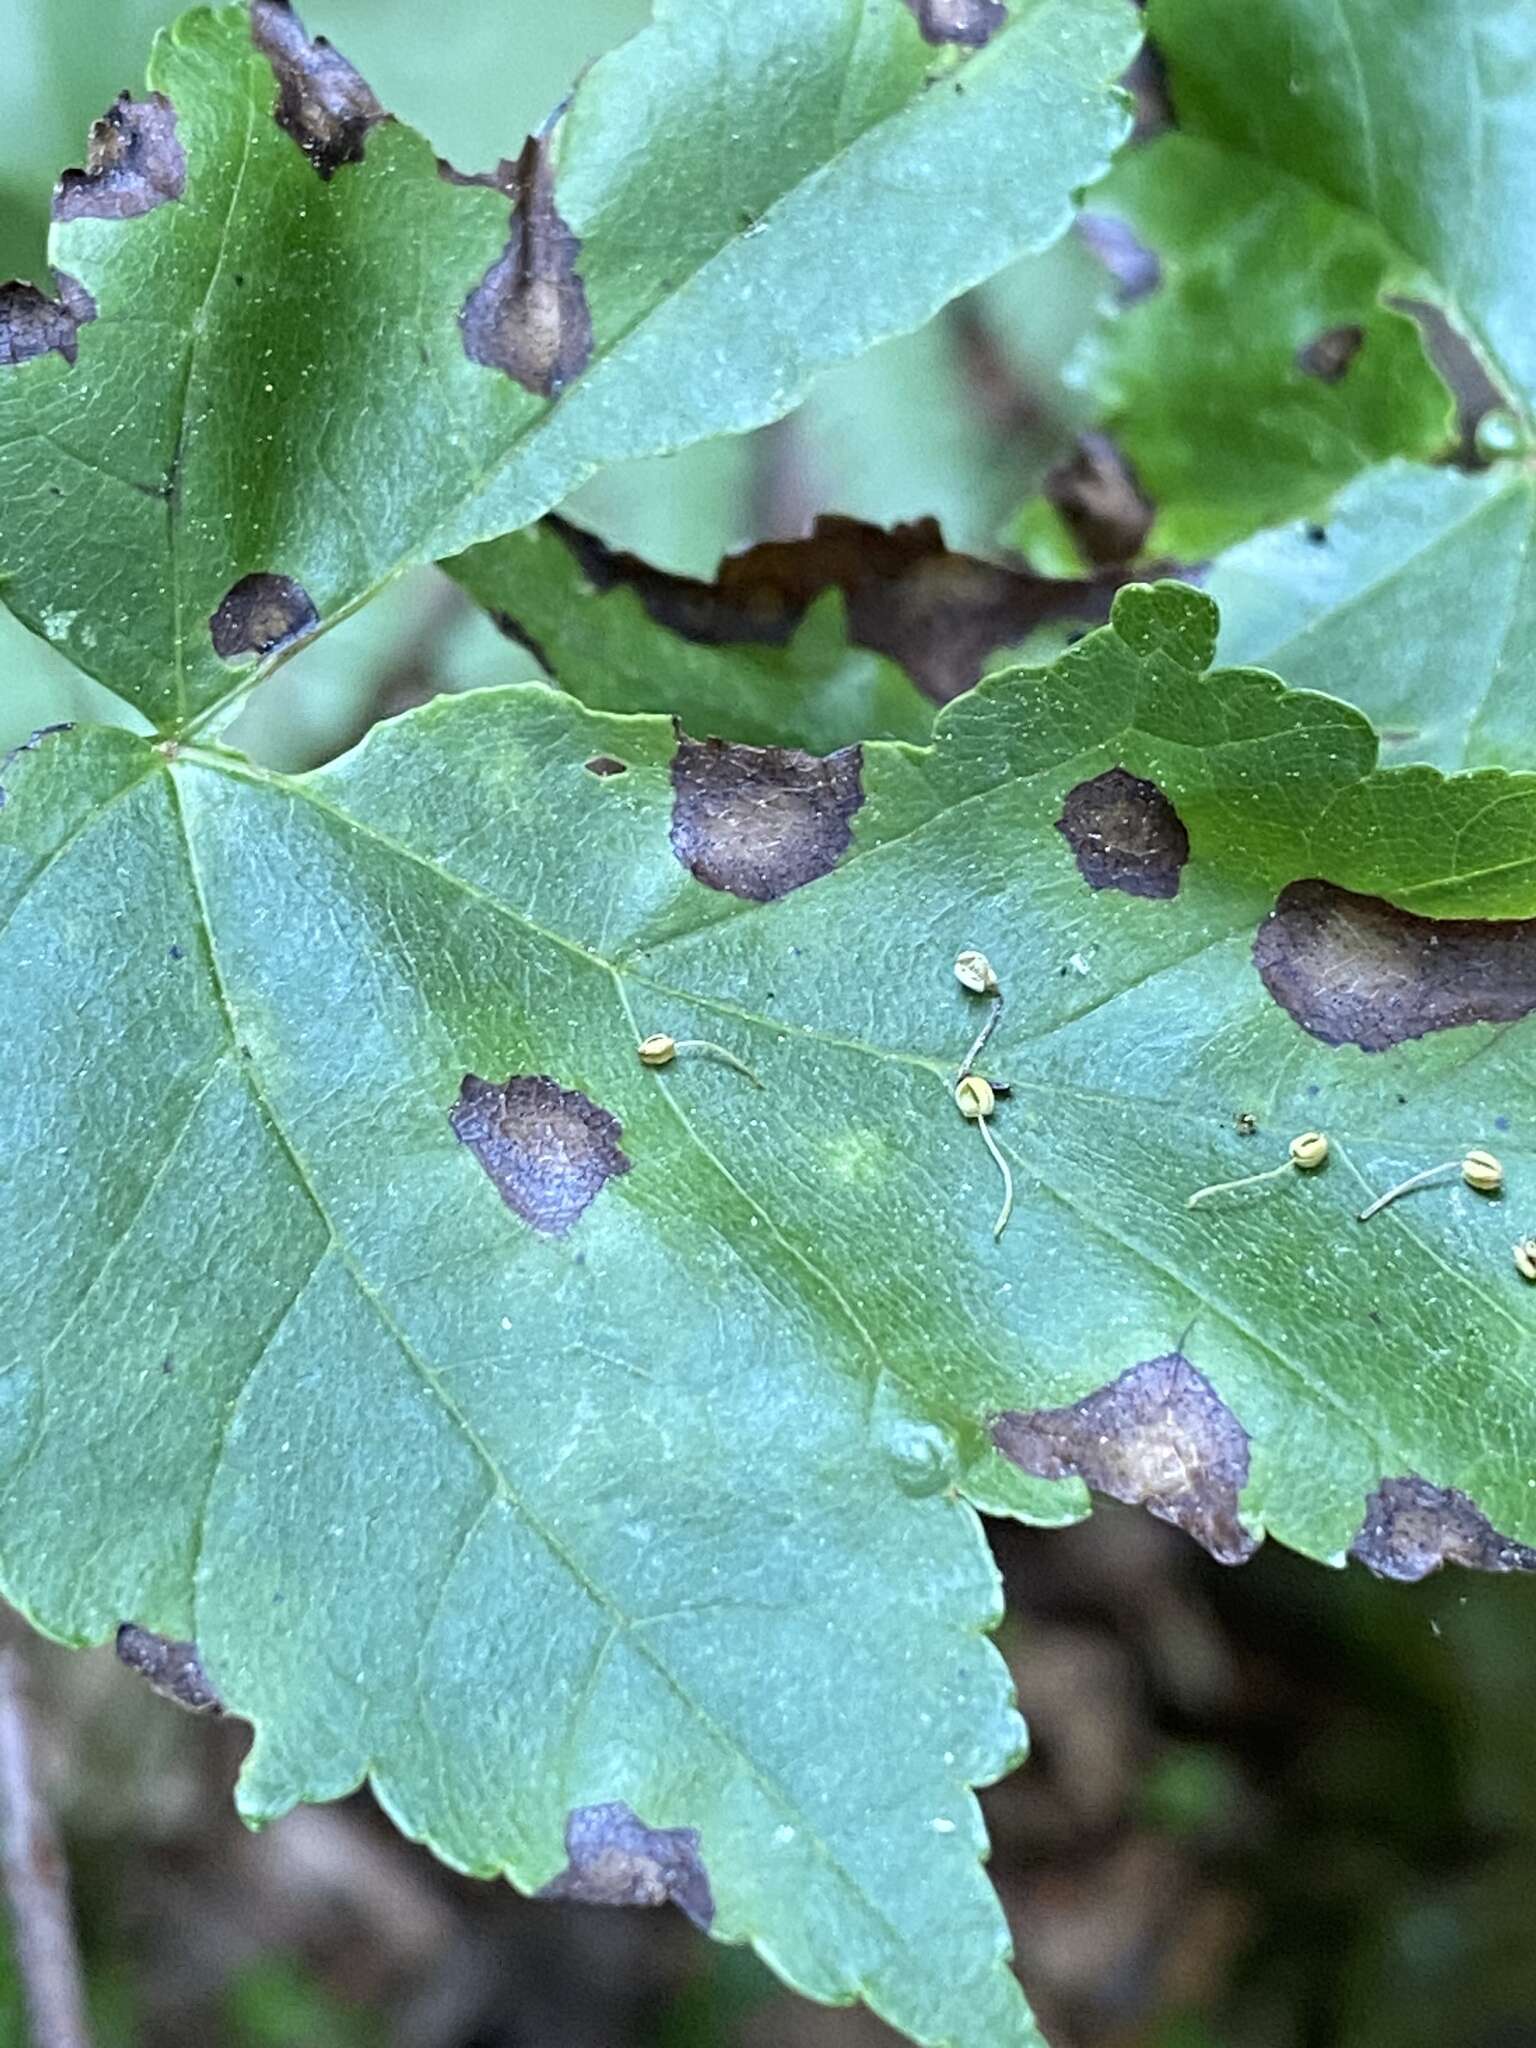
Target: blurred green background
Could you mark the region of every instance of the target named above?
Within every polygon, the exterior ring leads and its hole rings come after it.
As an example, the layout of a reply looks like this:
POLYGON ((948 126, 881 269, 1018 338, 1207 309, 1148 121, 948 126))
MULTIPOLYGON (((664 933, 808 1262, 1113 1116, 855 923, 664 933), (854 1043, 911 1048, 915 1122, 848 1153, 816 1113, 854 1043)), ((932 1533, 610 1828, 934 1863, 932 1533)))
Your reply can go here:
MULTIPOLYGON (((1011 1610, 1001 1638, 1035 1735, 1033 1764, 987 1796, 995 1877, 1014 1926, 1026 1985, 1060 2048, 1536 2048, 1536 1582, 1451 1576, 1408 1589, 1304 1565, 1273 1548, 1234 1574, 1143 1515, 1104 1510, 1074 1532, 993 1531, 1011 1610)), ((242 1731, 177 1715, 104 1654, 71 1655, 27 1642, 51 1793, 65 1823, 102 2048, 798 2048, 871 2048, 895 2038, 861 2012, 824 2012, 788 1998, 751 1958, 704 1943, 677 1917, 536 1906, 455 1876, 397 1837, 364 1795, 247 1837, 228 1804, 242 1731)), ((1071 442, 1080 414, 1060 368, 1109 289, 1095 257, 1072 237, 910 336, 825 379, 797 414, 771 430, 598 479, 571 509, 607 538, 679 571, 707 574, 720 552, 840 510, 880 521, 936 514, 952 546, 993 553, 1001 524, 1071 442)), ((638 0, 313 0, 306 15, 362 68, 385 103, 470 169, 512 152, 592 57, 645 19, 638 0)), ((431 570, 421 570, 286 667, 245 716, 240 739, 277 765, 306 766, 425 691, 526 677, 535 668, 431 570)), ((0 275, 42 271, 50 185, 114 93, 140 81, 150 35, 176 11, 170 0, 0 0, 0 275)), ((0 747, 53 719, 117 714, 112 702, 0 613, 0 747)), ((0 2048, 23 2041, 16 1988, 0 1941, 0 2048)))

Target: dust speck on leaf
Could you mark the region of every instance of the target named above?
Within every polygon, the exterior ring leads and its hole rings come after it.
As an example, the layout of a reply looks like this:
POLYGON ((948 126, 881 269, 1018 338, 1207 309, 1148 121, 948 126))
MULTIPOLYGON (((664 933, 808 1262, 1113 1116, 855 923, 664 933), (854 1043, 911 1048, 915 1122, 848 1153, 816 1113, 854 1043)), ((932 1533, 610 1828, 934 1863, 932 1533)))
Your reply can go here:
POLYGON ((647 1827, 626 1803, 614 1802, 574 1809, 568 1817, 565 1834, 568 1867, 539 1892, 540 1898, 574 1900, 591 1904, 652 1907, 672 1902, 699 1928, 707 1931, 713 1919, 714 1905, 708 1877, 700 1858, 698 1832, 692 1828, 654 1829, 647 1827))
POLYGON ((933 44, 955 44, 976 47, 984 45, 1007 21, 1007 8, 1002 0, 905 0, 925 40, 933 44))
POLYGON ((320 623, 317 611, 304 588, 286 575, 258 571, 239 580, 226 594, 208 622, 215 651, 226 662, 252 655, 266 655, 314 629, 320 623))
POLYGON ((1045 492, 1090 562, 1102 567, 1131 560, 1142 548, 1155 518, 1155 508, 1143 489, 1129 460, 1110 437, 1097 431, 1082 435, 1075 452, 1051 470, 1045 480, 1045 492))
POLYGON ((502 1085, 467 1074, 449 1118, 456 1136, 470 1148, 508 1206, 533 1228, 549 1235, 563 1235, 570 1230, 610 1179, 631 1171, 632 1162, 619 1147, 623 1129, 618 1119, 579 1091, 565 1089, 545 1075, 512 1076, 502 1085))
POLYGON ((1075 786, 1066 797, 1063 812, 1055 824, 1070 845, 1083 878, 1095 889, 1111 888, 1139 898, 1171 899, 1178 894, 1181 870, 1190 858, 1188 834, 1173 805, 1158 786, 1118 766, 1075 786))
POLYGON ((530 137, 508 178, 499 173, 494 181, 515 196, 510 238, 504 251, 466 301, 459 317, 464 350, 471 361, 501 371, 538 396, 554 397, 587 367, 594 339, 584 285, 576 269, 581 245, 555 208, 550 138, 530 137))
POLYGON ((1493 1572, 1536 1571, 1536 1551, 1501 1535, 1468 1495, 1456 1489, 1438 1487, 1413 1474, 1385 1480, 1367 1500, 1365 1518, 1348 1554, 1381 1578, 1416 1583, 1448 1563, 1493 1572))
POLYGON ((1358 325, 1343 325, 1324 332, 1296 352, 1296 367, 1304 374, 1330 385, 1341 382, 1365 343, 1365 330, 1358 325))
POLYGON ((1434 1032, 1468 1024, 1512 1022, 1536 1010, 1536 919, 1497 921, 1428 919, 1315 878, 1288 885, 1258 930, 1254 960, 1267 991, 1305 1031, 1327 1044, 1381 1051, 1434 1032))
POLYGON ((796 749, 758 748, 713 739, 694 741, 679 730, 671 771, 674 798, 670 843, 679 861, 704 885, 756 903, 774 900, 831 872, 851 841, 851 819, 863 802, 861 747, 853 746, 823 757, 796 749))
POLYGON ((273 118, 301 149, 322 180, 329 181, 342 166, 363 161, 368 132, 388 116, 361 74, 322 36, 311 40, 287 0, 251 0, 251 40, 271 64, 279 89, 273 118))
POLYGON ((627 764, 613 756, 598 754, 588 759, 584 764, 586 771, 594 775, 603 778, 624 775, 627 771, 627 764))
POLYGON ((1222 1564, 1242 1563, 1259 1547, 1239 1518, 1239 1498, 1249 1473, 1249 1439, 1241 1424, 1207 1381, 1180 1353, 1172 1353, 1135 1365, 1106 1386, 1065 1408, 1003 1413, 993 1421, 992 1436, 999 1449, 1026 1473, 1045 1478, 1080 1477, 1091 1489, 1126 1503, 1144 1505, 1153 1515, 1186 1531, 1222 1564))
POLYGON ((96 302, 78 281, 61 272, 55 274, 58 299, 52 299, 30 282, 16 281, 0 284, 0 368, 12 367, 52 351, 72 365, 77 359, 79 328, 97 318, 96 302))
POLYGON ((140 1674, 158 1694, 195 1713, 218 1716, 224 1712, 223 1703, 204 1672, 195 1642, 169 1640, 135 1624, 126 1622, 118 1627, 115 1650, 121 1663, 140 1674))
POLYGON ((85 168, 65 170, 56 186, 51 215, 59 224, 87 217, 123 221, 141 217, 184 196, 187 160, 177 133, 177 113, 167 97, 157 92, 138 102, 124 92, 91 128, 85 168))

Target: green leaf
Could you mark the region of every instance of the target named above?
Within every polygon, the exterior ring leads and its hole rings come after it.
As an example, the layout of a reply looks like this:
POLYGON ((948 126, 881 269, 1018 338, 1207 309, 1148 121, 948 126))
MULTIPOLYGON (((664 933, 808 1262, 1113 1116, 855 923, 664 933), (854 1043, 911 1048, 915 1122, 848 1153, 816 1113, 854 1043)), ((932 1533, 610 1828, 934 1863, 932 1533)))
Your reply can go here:
MULTIPOLYGON (((96 730, 51 737, 10 765, 0 823, 0 973, 14 1022, 0 1051, 0 1288, 6 1301, 1 1559, 6 1593, 56 1634, 96 1640, 123 1617, 199 1643, 212 1682, 257 1729, 241 1800, 254 1817, 373 1778, 393 1816, 455 1863, 541 1886, 562 1870, 567 1817, 627 1805, 649 1829, 695 1829, 720 1936, 753 1941, 788 1980, 825 1999, 861 1996, 916 2039, 984 2048, 1030 2041, 966 1788, 1003 1770, 1019 1742, 1000 1662, 980 1639, 997 1593, 970 1501, 1054 1521, 1081 1512, 1083 1471, 1241 1558, 1265 1527, 1305 1552, 1411 1577, 1449 1556, 1506 1568, 1534 1561, 1532 1299, 1509 1263, 1516 1214, 1456 1183, 1355 1222, 1367 1194, 1477 1141, 1498 1144, 1518 1200, 1531 1102, 1529 928, 1429 924, 1344 890, 1477 919, 1536 912, 1536 777, 1380 771, 1361 715, 1252 670, 1205 674, 1217 620, 1203 595, 1165 585, 1122 592, 1113 619, 1050 669, 994 677, 941 715, 930 750, 881 741, 826 762, 681 742, 667 720, 594 713, 540 684, 438 700, 314 777, 282 779, 227 754, 96 730), (980 1011, 950 971, 962 945, 986 948, 1009 999, 986 1069, 1014 1085, 993 1118, 1019 1197, 1000 1240, 994 1164, 948 1095, 980 1011), (1187 1208, 1194 1187, 1276 1165, 1307 1125, 1332 1137, 1324 1170, 1187 1208), (652 1071, 633 1048, 650 1031, 717 1042, 761 1073, 762 1090, 704 1053, 652 1071)), ((670 1837, 671 1888, 700 1909, 691 1838, 670 1837)))
MULTIPOLYGON (((1022 0, 987 46, 964 58, 930 49, 901 0, 765 0, 745 15, 728 0, 664 0, 653 26, 588 71, 549 143, 504 170, 538 228, 549 277, 522 287, 508 249, 508 193, 447 181, 427 143, 400 123, 374 121, 376 103, 354 73, 338 81, 352 118, 305 149, 274 120, 275 79, 242 7, 187 15, 155 45, 149 83, 167 100, 116 117, 156 136, 158 174, 121 219, 98 187, 76 185, 50 245, 64 284, 55 310, 25 301, 23 351, 51 341, 49 352, 0 371, 0 493, 16 509, 0 561, 6 603, 165 730, 192 727, 298 638, 337 619, 401 567, 527 522, 602 465, 756 425, 787 410, 818 371, 925 320, 948 298, 1063 231, 1074 190, 1099 173, 1126 124, 1112 81, 1135 41, 1125 0, 1022 0), (509 359, 525 382, 469 355, 509 359)), ((276 0, 259 0, 269 35, 283 39, 293 99, 313 109, 315 55, 276 0)))
POLYGON ((870 737, 926 741, 935 711, 896 663, 848 642, 845 601, 829 589, 810 606, 783 646, 701 644, 652 620, 636 590, 622 586, 602 590, 589 578, 569 541, 547 523, 484 545, 451 563, 451 571, 475 599, 534 649, 555 679, 592 710, 671 713, 690 731, 754 745, 791 745, 823 754, 870 737))
POLYGON ((1206 584, 1222 613, 1221 651, 1227 659, 1274 667, 1295 684, 1343 698, 1363 710, 1381 733, 1384 757, 1395 762, 1426 762, 1447 771, 1496 766, 1536 770, 1536 727, 1531 719, 1529 679, 1536 656, 1536 574, 1531 567, 1536 508, 1530 475, 1512 464, 1477 475, 1394 464, 1361 478, 1337 499, 1325 527, 1302 524, 1259 535, 1219 559, 1206 584))
POLYGON ((1287 0, 1285 7, 1226 8, 1204 0, 1150 0, 1149 29, 1167 59, 1179 123, 1292 176, 1377 223, 1399 252, 1401 271, 1418 271, 1430 295, 1479 340, 1528 403, 1536 394, 1536 336, 1528 313, 1536 287, 1536 229, 1529 203, 1529 167, 1536 144, 1536 21, 1519 0, 1405 0, 1385 10, 1371 0, 1287 0))
MULTIPOLYGON (((1196 125, 1126 154, 1091 199, 1096 214, 1120 219, 1160 259, 1161 282, 1092 329, 1070 365, 1069 376, 1092 398, 1097 426, 1114 437, 1156 510, 1141 551, 1146 558, 1199 559, 1262 526, 1313 510, 1362 469, 1393 455, 1431 456, 1447 448, 1452 424, 1450 396, 1429 363, 1414 321, 1381 303, 1381 293, 1402 271, 1396 253, 1376 224, 1305 181, 1196 125)), ((1082 553, 1046 497, 1021 514, 1014 537, 1043 568, 1071 574, 1082 553)))

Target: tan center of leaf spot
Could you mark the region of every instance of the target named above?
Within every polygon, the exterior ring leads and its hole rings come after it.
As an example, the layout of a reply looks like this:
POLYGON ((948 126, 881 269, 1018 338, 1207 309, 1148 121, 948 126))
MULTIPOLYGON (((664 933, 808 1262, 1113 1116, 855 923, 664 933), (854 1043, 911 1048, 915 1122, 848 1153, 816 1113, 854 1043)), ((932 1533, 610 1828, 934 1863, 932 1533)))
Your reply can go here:
POLYGON ((513 1076, 500 1085, 467 1074, 449 1118, 456 1135, 472 1151, 510 1209, 533 1228, 547 1235, 566 1235, 610 1179, 631 1171, 632 1162, 619 1147, 623 1129, 618 1119, 579 1091, 565 1089, 546 1075, 513 1076))
POLYGON ((576 1900, 592 1904, 653 1907, 672 1902, 699 1928, 708 1930, 715 1912, 709 1879, 699 1856, 699 1834, 692 1828, 651 1829, 624 1802, 612 1802, 574 1809, 568 1817, 565 1836, 569 1861, 566 1869, 539 1892, 540 1898, 576 1900))
POLYGON ((1189 858, 1188 834, 1173 805, 1157 785, 1117 766, 1069 791, 1057 828, 1069 842, 1082 877, 1096 890, 1110 888, 1139 898, 1168 899, 1178 895, 1181 871, 1189 858))
POLYGON ((1126 1503, 1144 1505, 1154 1516, 1185 1530, 1221 1563, 1244 1563, 1259 1546, 1239 1517, 1239 1498, 1249 1473, 1249 1437, 1206 1379, 1179 1353, 1171 1353, 1136 1365, 1099 1390, 1068 1407, 999 1414, 991 1426, 994 1443, 1016 1466, 1033 1476, 1051 1479, 1078 1476, 1093 1490, 1126 1503))
POLYGON ((224 661, 236 661, 248 656, 268 654, 319 626, 318 613, 304 588, 286 575, 259 571, 241 579, 225 595, 208 622, 215 651, 224 661))
POLYGON ((1516 1021, 1536 1009, 1536 919, 1499 921, 1428 919, 1314 878, 1288 885, 1257 932, 1253 958, 1268 993, 1306 1032, 1330 1045, 1350 1044, 1375 1053, 1453 1026, 1516 1021))
POLYGON ((554 397, 585 369, 592 353, 593 333, 584 286, 576 268, 581 246, 555 208, 550 145, 547 136, 530 137, 515 165, 505 166, 495 181, 514 198, 510 237, 504 252, 467 299, 459 316, 464 351, 471 361, 501 371, 537 396, 554 397))
POLYGON ((831 872, 852 840, 851 820, 864 801, 861 748, 854 746, 823 757, 795 749, 757 748, 712 739, 696 742, 680 732, 671 770, 674 798, 670 843, 679 861, 704 885, 752 902, 772 901, 831 872))

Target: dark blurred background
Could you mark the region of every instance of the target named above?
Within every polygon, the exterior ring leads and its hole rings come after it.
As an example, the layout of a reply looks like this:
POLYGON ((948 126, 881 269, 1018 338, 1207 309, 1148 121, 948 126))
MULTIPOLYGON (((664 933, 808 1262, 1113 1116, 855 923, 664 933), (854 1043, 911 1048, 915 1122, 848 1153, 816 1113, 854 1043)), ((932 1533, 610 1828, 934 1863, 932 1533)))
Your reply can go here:
MULTIPOLYGON (((992 1529, 1010 1614, 1000 1639, 1034 1735, 1033 1762, 986 1797, 996 1879, 1014 1930, 1022 1976, 1056 2048, 1536 2048, 1536 1580, 1448 1574, 1411 1589, 1306 1564, 1272 1546, 1235 1572, 1137 1511, 1104 1508, 1069 1532, 992 1529)), ((65 1830, 100 2048, 854 2048, 896 2038, 862 2012, 817 2010, 786 1995, 750 1956, 707 1943, 673 1912, 626 1914, 522 1901, 506 1888, 457 1878, 396 1835, 366 1795, 247 1834, 231 1811, 242 1729, 178 1713, 104 1652, 60 1652, 10 1622, 37 1703, 43 1783, 65 1830)), ((936 514, 951 545, 994 556, 1005 520, 1072 446, 1082 413, 1068 358, 1113 284, 1085 238, 1074 237, 974 294, 929 328, 831 376, 779 427, 601 478, 568 509, 610 541, 690 575, 752 539, 803 532, 819 510, 881 521, 936 514)), ((646 18, 644 0, 433 0, 312 0, 306 15, 362 68, 383 99, 465 169, 489 165, 549 112, 584 63, 646 18)), ((276 766, 309 766, 431 690, 526 678, 535 667, 434 571, 422 570, 290 664, 245 715, 238 739, 276 766)), ((0 275, 40 273, 50 184, 114 93, 139 82, 151 33, 177 11, 170 0, 0 0, 0 275)), ((0 748, 58 717, 128 716, 0 613, 0 748)), ((0 1941, 0 2045, 23 2040, 16 1988, 0 1941)))

